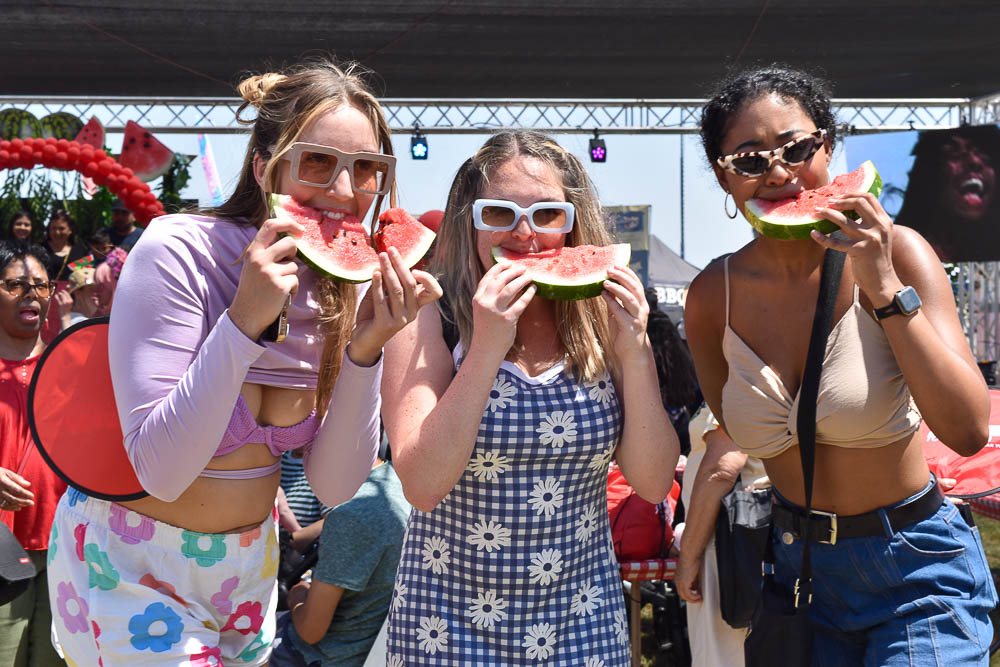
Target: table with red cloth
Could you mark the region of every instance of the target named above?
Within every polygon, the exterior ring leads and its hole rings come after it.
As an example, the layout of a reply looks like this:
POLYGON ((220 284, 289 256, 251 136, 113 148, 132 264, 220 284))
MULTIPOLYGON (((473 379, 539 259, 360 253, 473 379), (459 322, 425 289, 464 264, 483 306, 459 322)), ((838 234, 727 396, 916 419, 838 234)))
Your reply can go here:
POLYGON ((34 495, 34 505, 15 512, 0 512, 0 518, 12 531, 24 548, 28 550, 46 550, 56 505, 68 486, 46 464, 33 443, 28 425, 27 406, 28 386, 40 357, 36 356, 23 360, 0 359, 0 467, 17 472, 26 453, 31 451, 20 474, 31 483, 29 489, 34 495))
POLYGON ((651 559, 619 562, 620 572, 623 581, 628 581, 632 584, 630 594, 630 628, 631 662, 633 667, 641 666, 641 632, 640 628, 641 596, 640 585, 642 581, 659 580, 670 580, 674 578, 677 566, 677 558, 668 558, 664 559, 651 559))

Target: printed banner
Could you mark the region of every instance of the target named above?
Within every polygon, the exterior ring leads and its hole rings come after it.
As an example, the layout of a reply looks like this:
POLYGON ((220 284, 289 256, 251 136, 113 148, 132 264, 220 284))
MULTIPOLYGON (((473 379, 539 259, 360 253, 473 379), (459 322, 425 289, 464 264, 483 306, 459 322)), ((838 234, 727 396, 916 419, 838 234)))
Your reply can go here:
POLYGON ((935 130, 848 136, 844 142, 849 170, 856 169, 864 160, 872 160, 883 181, 882 205, 897 223, 915 229, 927 239, 943 262, 1000 260, 1000 197, 997 192, 996 169, 1000 162, 1000 126, 987 125, 935 130))
POLYGON ((626 242, 631 244, 631 254, 630 267, 639 277, 644 285, 649 283, 649 242, 650 206, 608 206, 602 207, 602 211, 611 232, 617 242, 626 242))

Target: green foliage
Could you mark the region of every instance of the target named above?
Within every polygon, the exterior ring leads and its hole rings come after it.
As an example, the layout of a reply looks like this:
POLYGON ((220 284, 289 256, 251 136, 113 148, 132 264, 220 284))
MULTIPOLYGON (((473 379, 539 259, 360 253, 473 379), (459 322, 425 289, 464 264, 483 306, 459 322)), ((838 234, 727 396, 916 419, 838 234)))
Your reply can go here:
POLYGON ((11 217, 20 210, 28 210, 34 221, 33 241, 44 242, 46 225, 53 211, 60 208, 66 209, 76 222, 76 234, 78 239, 86 239, 98 228, 111 225, 110 209, 114 196, 103 186, 98 188, 92 199, 85 198, 82 178, 80 174, 73 172, 62 172, 62 192, 75 194, 72 198, 58 196, 57 191, 46 173, 22 169, 15 169, 4 172, 3 184, 0 188, 0 237, 6 238, 11 217))
POLYGON ((173 162, 167 172, 163 175, 158 196, 168 214, 178 212, 187 206, 188 202, 180 197, 180 193, 187 185, 190 179, 189 166, 193 158, 179 153, 175 153, 173 162))

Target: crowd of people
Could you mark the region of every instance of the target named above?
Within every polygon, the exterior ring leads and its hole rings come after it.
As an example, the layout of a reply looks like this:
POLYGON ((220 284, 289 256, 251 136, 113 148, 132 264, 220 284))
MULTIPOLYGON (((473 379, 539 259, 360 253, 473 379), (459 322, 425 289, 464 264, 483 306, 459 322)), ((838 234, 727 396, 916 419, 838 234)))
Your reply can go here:
MULTIPOLYGON (((600 298, 560 302, 541 298, 522 264, 492 261, 493 246, 520 253, 612 242, 593 186, 580 160, 545 134, 526 130, 498 131, 457 168, 427 268, 409 270, 396 249, 381 252, 371 283, 358 285, 325 279, 295 258, 300 222, 269 218, 268 193, 283 193, 346 222, 359 222, 397 201, 391 166, 395 163, 386 117, 359 69, 316 60, 246 79, 238 86, 251 137, 235 191, 216 208, 161 217, 143 231, 116 205, 111 226, 80 242, 68 212, 53 212, 40 247, 30 215, 12 217, 0 257, 0 517, 30 554, 38 573, 25 593, 0 609, 0 664, 25 665, 364 665, 372 653, 385 665, 537 664, 618 667, 630 664, 629 628, 607 515, 607 472, 613 460, 640 497, 657 504, 668 497, 681 456, 686 456, 676 588, 685 601, 695 665, 742 665, 744 634, 720 619, 712 534, 720 500, 736 483, 772 489, 774 577, 791 586, 807 539, 813 551, 814 664, 986 664, 996 594, 977 532, 941 493, 922 456, 916 431, 922 419, 953 449, 968 456, 986 444, 989 407, 985 385, 962 334, 949 284, 933 249, 915 231, 895 225, 872 194, 848 193, 822 212, 842 233, 786 242, 762 236, 706 267, 689 289, 683 341, 630 268, 610 268, 600 298), (125 450, 147 497, 115 503, 68 487, 35 453, 26 418, 27 385, 46 343, 45 322, 54 315, 59 329, 108 313, 110 371, 125 450), (817 402, 815 508, 841 536, 801 532, 805 498, 794 414, 825 251, 846 253, 817 402), (278 588, 279 568, 308 563, 300 582, 278 588), (279 316, 288 318, 288 338, 272 341, 263 334, 279 316), (902 310, 899 293, 919 294, 902 310)), ((737 72, 722 82, 702 113, 702 140, 719 185, 740 212, 750 198, 780 199, 825 185, 837 131, 826 83, 798 70, 772 66, 737 72)))

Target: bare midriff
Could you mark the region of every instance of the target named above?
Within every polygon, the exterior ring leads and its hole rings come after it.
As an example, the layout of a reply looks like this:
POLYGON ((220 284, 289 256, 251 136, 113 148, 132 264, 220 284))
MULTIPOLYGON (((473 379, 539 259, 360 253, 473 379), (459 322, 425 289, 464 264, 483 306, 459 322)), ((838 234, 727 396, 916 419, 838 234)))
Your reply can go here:
MULTIPOLYGON (((192 531, 207 533, 237 533, 254 528, 266 519, 272 511, 280 479, 280 470, 266 476, 250 479, 222 479, 198 477, 175 502, 167 502, 150 496, 138 500, 121 503, 126 507, 157 520, 192 531)), ((304 420, 314 408, 315 392, 244 383, 241 392, 257 423, 278 426, 291 426, 304 420)), ((270 466, 278 460, 263 443, 249 443, 232 452, 212 459, 207 469, 224 470, 239 470, 270 466)))
MULTIPOLYGON (((816 450, 812 508, 844 515, 860 514, 898 502, 922 490, 928 482, 929 472, 923 453, 918 432, 892 444, 878 448, 864 449, 839 447, 817 443, 816 450), (886 471, 897 471, 892 475, 886 475, 886 471)), ((805 505, 802 471, 799 447, 793 446, 775 457, 764 460, 764 465, 772 483, 786 499, 801 506, 805 505)))

